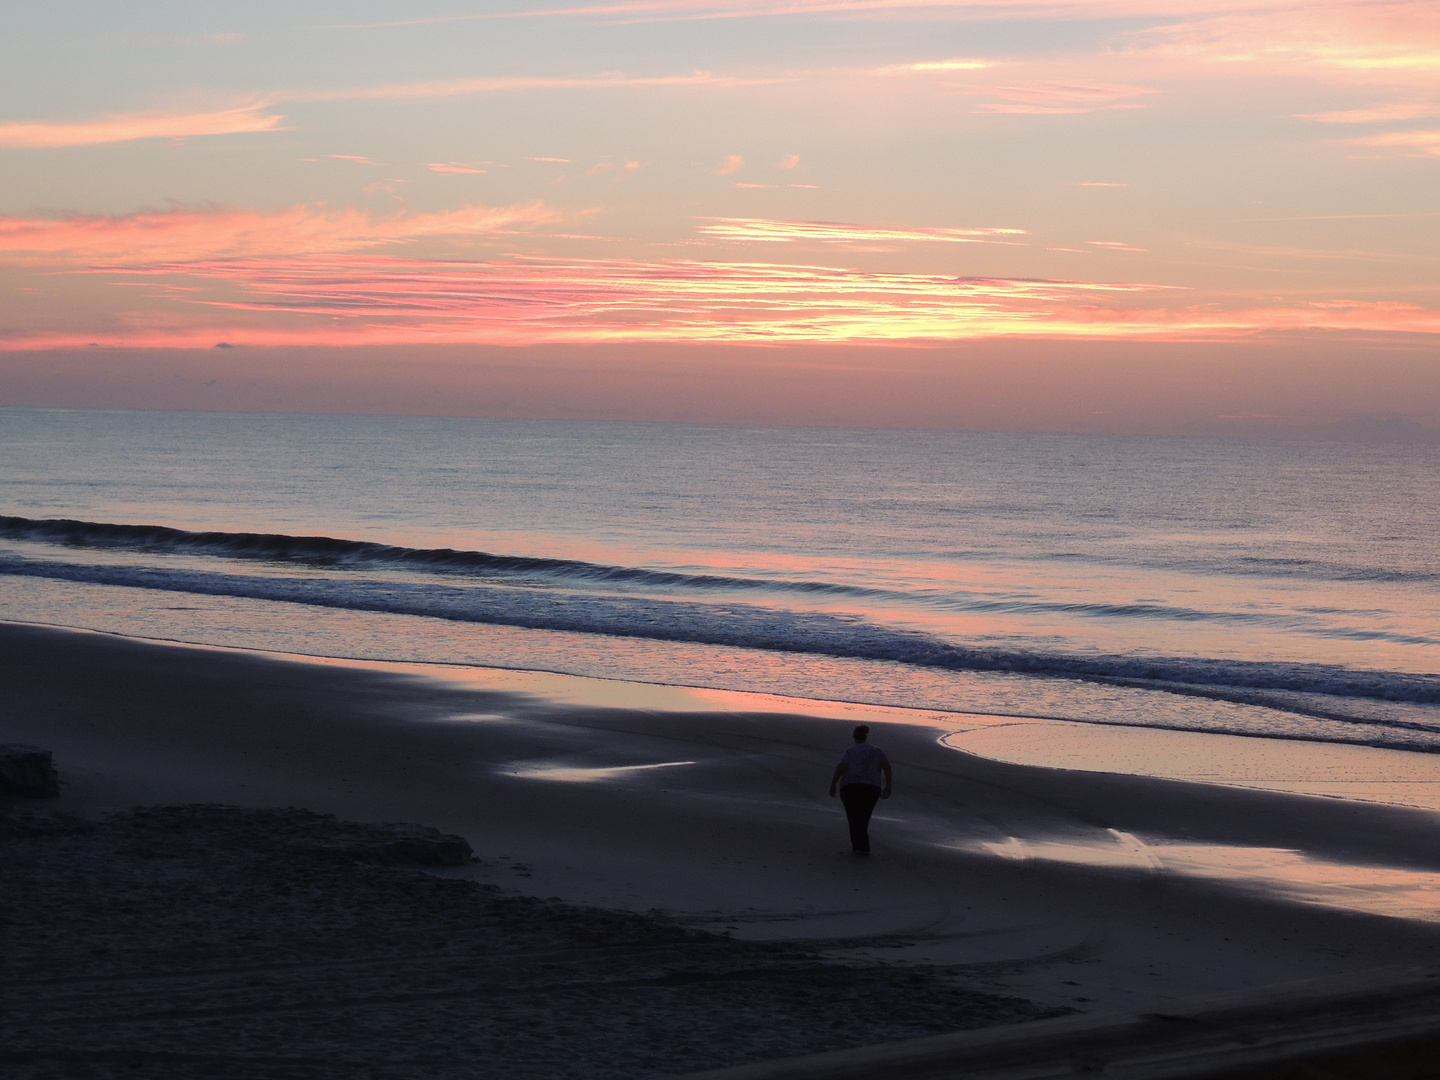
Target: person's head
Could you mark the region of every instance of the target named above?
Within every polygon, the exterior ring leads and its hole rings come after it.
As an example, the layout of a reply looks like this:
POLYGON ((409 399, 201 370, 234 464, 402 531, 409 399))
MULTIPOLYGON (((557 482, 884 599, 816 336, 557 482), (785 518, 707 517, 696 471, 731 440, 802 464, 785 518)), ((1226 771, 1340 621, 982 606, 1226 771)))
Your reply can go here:
POLYGON ((870 730, 869 725, 861 724, 856 727, 853 731, 853 738, 856 743, 862 743, 867 741, 870 730))

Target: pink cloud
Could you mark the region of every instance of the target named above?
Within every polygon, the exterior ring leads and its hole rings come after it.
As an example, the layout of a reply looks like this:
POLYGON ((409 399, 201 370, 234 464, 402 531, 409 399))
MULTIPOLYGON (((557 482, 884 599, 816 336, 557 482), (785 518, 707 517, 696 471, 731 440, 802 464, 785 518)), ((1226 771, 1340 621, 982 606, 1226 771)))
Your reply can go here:
POLYGON ((1148 249, 1131 246, 1127 243, 1118 241, 1086 241, 1089 245, 1107 250, 1140 253, 1148 252, 1148 249))
POLYGON ((489 170, 475 166, 490 163, 486 162, 466 163, 454 162, 429 163, 428 168, 433 172, 449 174, 487 174, 489 170))
POLYGON ((744 165, 744 159, 738 155, 731 154, 724 158, 712 171, 716 175, 730 175, 740 170, 744 165))
POLYGON ((1398 103, 1362 108, 1311 114, 1302 114, 1299 118, 1332 124, 1369 124, 1388 123, 1430 118, 1440 116, 1440 100, 1429 104, 1415 103, 1398 103))
POLYGON ((879 273, 819 266, 687 261, 508 259, 486 262, 397 258, 358 253, 291 257, 239 257, 117 268, 105 273, 139 286, 115 293, 102 330, 58 324, 8 332, 3 349, 67 347, 92 341, 115 345, 208 346, 218 340, 247 345, 457 342, 502 344, 623 341, 724 342, 952 341, 1002 336, 1057 338, 1218 340, 1266 333, 1316 330, 1440 335, 1440 311, 1394 302, 1336 301, 1223 309, 1214 302, 1185 308, 1165 305, 1174 291, 1154 284, 879 273))
POLYGON ((1036 81, 1001 85, 967 86, 965 93, 996 97, 1003 100, 979 103, 975 107, 976 111, 1006 114, 1059 115, 1082 113, 1112 109, 1139 109, 1145 106, 1134 102, 1125 102, 1120 99, 1158 92, 1150 88, 1100 83, 1084 80, 1036 81))
POLYGON ((259 103, 242 107, 201 113, 130 113, 83 121, 61 122, 28 121, 0 124, 0 148, 55 148, 125 142, 156 138, 180 139, 203 136, 277 131, 284 116, 264 111, 268 105, 259 103))
MULTIPOLYGON (((123 313, 111 340, 181 343, 198 340, 264 344, 298 342, 705 340, 732 341, 939 339, 1033 332, 1064 333, 1077 317, 1057 314, 1057 305, 1085 304, 1087 296, 1147 292, 1156 287, 1143 285, 884 274, 818 267, 736 263, 528 260, 473 262, 415 260, 359 255, 291 258, 237 258, 126 268, 125 273, 216 284, 213 290, 168 297, 178 308, 123 313)), ((38 339, 32 333, 23 342, 32 348, 38 339)))
POLYGON ((304 102, 437 98, 531 91, 558 90, 647 89, 673 90, 688 87, 713 87, 718 88, 771 85, 795 80, 793 76, 761 78, 733 76, 716 76, 706 72, 696 72, 686 75, 650 76, 632 76, 621 73, 576 77, 512 76, 451 79, 365 86, 340 89, 290 92, 280 96, 282 100, 304 102))
POLYGON ((1375 81, 1409 83, 1433 89, 1434 74, 1440 67, 1440 9, 1428 0, 1383 0, 1367 3, 1344 0, 1295 6, 1259 3, 1136 32, 1131 40, 1166 54, 1228 64, 1263 63, 1271 71, 1291 67, 1329 73, 1346 81, 1375 81))
POLYGON ((784 170, 791 170, 799 166, 801 162, 800 156, 794 154, 786 154, 777 164, 777 168, 784 170))
POLYGON ((571 163, 571 159, 555 157, 529 157, 525 160, 536 162, 557 163, 563 163, 567 164, 571 163))
POLYGON ((1025 230, 1004 228, 893 228, 826 222, 793 222, 746 218, 703 218, 698 231, 704 235, 728 241, 783 243, 813 241, 836 244, 848 244, 853 242, 906 241, 964 243, 1003 242, 1002 238, 1029 235, 1025 230))
POLYGON ((1076 183, 1076 186, 1089 187, 1114 188, 1125 188, 1131 186, 1127 183, 1111 182, 1083 181, 1076 183))
POLYGON ((631 173, 643 167, 641 162, 635 161, 623 161, 617 164, 615 161, 606 159, 597 163, 587 170, 587 175, 597 177, 618 171, 622 175, 631 173))
POLYGON ((1022 103, 981 103, 974 108, 978 112, 1018 115, 1070 115, 1112 110, 1124 110, 1141 109, 1146 106, 1134 103, 1085 106, 1052 106, 1022 103))
POLYGON ((353 155, 331 154, 326 156, 331 159, 347 161, 358 164, 373 165, 380 164, 367 157, 353 155))
POLYGON ((184 208, 120 216, 78 216, 63 218, 0 217, 0 258, 134 262, 175 261, 249 255, 293 255, 340 252, 427 239, 460 239, 560 220, 561 214, 539 202, 497 208, 476 206, 430 214, 403 214, 383 218, 353 209, 333 209, 322 205, 300 206, 270 213, 245 210, 184 208))
MULTIPOLYGON (((336 29, 371 29, 465 21, 540 18, 609 18, 632 22, 671 20, 700 20, 811 15, 885 14, 904 13, 915 15, 927 13, 946 18, 1094 18, 1146 15, 1174 16, 1174 5, 1161 0, 1010 0, 999 6, 992 0, 621 0, 617 2, 542 5, 513 11, 423 17, 329 27, 336 29)), ((1252 7, 1250 0, 1214 0, 1209 6, 1215 10, 1252 7)), ((1194 9, 1186 5, 1181 12, 1194 9)))
POLYGON ((1246 222, 1278 222, 1358 220, 1428 218, 1440 216, 1440 211, 1421 211, 1416 212, 1345 214, 1311 215, 1243 218, 1238 220, 1246 222))

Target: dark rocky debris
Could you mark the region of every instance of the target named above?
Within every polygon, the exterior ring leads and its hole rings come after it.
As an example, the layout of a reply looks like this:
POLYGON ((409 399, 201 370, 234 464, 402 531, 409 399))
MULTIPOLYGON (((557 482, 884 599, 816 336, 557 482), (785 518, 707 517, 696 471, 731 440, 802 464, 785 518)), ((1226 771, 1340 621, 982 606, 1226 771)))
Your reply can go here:
POLYGON ((39 798, 57 797, 60 793, 58 774, 50 751, 24 744, 0 744, 0 797, 14 797, 39 798))

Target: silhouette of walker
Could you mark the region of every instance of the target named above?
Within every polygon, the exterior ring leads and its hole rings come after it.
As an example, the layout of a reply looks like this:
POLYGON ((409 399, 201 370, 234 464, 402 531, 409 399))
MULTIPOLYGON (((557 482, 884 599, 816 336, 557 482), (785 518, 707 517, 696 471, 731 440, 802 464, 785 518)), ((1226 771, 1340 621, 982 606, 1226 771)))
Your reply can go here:
POLYGON ((854 744, 844 752, 832 776, 829 793, 834 798, 838 792, 846 812, 853 852, 862 855, 870 854, 868 825, 877 801, 890 796, 892 784, 892 769, 887 757, 880 748, 868 743, 870 728, 862 723, 853 730, 854 744))

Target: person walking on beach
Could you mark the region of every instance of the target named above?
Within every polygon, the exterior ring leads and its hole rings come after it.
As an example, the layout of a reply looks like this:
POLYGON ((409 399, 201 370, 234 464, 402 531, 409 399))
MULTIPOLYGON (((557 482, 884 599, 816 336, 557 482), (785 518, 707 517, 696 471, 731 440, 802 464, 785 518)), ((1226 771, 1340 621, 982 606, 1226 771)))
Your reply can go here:
POLYGON ((867 856, 870 852, 868 825, 878 799, 890 797, 892 782, 892 767, 882 749, 868 743, 869 727, 863 724, 853 730, 854 744, 844 752, 832 776, 829 793, 834 798, 838 792, 846 812, 853 852, 867 856))

